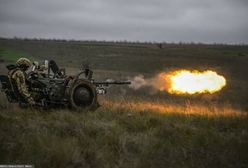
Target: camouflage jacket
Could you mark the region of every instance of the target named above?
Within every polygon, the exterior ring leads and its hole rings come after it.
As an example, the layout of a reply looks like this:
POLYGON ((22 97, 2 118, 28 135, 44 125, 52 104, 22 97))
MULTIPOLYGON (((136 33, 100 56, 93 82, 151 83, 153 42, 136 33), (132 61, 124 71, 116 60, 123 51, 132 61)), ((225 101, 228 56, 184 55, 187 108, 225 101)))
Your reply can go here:
POLYGON ((26 83, 26 77, 25 72, 24 72, 21 70, 17 68, 14 69, 9 71, 9 74, 8 72, 9 77, 13 83, 14 84, 16 85, 19 92, 23 97, 29 104, 34 104, 34 101, 31 95, 28 90, 26 83))

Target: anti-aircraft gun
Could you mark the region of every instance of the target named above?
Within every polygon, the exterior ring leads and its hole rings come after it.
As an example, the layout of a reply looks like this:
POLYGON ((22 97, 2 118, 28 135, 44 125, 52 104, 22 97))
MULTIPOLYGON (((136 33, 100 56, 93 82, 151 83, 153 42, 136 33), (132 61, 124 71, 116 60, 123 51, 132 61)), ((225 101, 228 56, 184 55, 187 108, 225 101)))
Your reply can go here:
MULTIPOLYGON (((72 76, 66 75, 65 69, 60 69, 55 62, 56 61, 50 60, 52 61, 46 61, 42 68, 37 62, 33 63, 32 71, 27 72, 27 81, 28 89, 33 96, 37 106, 48 107, 69 107, 74 109, 83 108, 93 109, 97 108, 98 104, 97 99, 97 95, 102 94, 106 94, 107 87, 110 85, 127 85, 132 83, 128 81, 122 81, 108 80, 99 82, 94 80, 92 77, 93 75, 93 71, 87 65, 82 68, 78 74, 72 76)), ((24 105, 27 103, 19 92, 15 83, 11 81, 8 76, 4 75, 0 75, 0 79, 2 87, 1 91, 5 93, 9 102, 14 103, 18 103, 24 105)), ((10 70, 12 66, 6 66, 10 70)))

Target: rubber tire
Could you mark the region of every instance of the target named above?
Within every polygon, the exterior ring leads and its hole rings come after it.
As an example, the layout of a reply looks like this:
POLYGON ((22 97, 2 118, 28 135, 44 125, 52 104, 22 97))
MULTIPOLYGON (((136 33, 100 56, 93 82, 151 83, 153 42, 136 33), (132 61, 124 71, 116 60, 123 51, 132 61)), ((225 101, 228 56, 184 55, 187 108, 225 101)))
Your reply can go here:
POLYGON ((70 107, 75 110, 85 109, 94 110, 97 106, 98 105, 97 100, 97 95, 95 86, 90 82, 86 80, 80 79, 79 79, 70 87, 69 94, 69 99, 70 107), (78 105, 77 102, 75 102, 74 98, 76 90, 80 88, 80 87, 85 88, 90 92, 91 100, 89 104, 83 105, 78 105))

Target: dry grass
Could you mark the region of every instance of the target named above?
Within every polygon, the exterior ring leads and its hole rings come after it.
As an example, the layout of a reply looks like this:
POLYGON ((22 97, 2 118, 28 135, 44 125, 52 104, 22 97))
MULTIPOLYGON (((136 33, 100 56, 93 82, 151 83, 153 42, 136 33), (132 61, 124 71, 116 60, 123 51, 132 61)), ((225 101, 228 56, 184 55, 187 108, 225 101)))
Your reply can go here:
POLYGON ((128 101, 124 99, 112 101, 111 100, 101 99, 102 107, 93 112, 88 111, 74 112, 66 110, 59 110, 43 111, 28 109, 20 109, 16 106, 9 105, 2 96, 0 103, 1 110, 0 115, 0 163, 7 163, 11 164, 18 163, 33 164, 37 167, 113 167, 183 167, 248 167, 248 118, 246 113, 227 107, 219 107, 194 105, 192 104, 178 105, 170 103, 128 101))

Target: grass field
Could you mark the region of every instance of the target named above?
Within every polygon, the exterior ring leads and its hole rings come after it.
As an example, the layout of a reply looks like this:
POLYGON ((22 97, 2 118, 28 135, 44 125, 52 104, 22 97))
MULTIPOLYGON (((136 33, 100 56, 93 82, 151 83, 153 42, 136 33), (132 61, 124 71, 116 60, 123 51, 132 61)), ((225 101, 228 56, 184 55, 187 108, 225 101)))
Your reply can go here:
MULTIPOLYGON (((138 90, 133 90, 127 87, 112 87, 106 96, 99 97, 100 107, 95 112, 87 111, 73 112, 66 109, 42 111, 38 109, 21 109, 15 105, 9 104, 4 96, 0 94, 0 164, 33 164, 37 167, 154 167, 231 167, 248 167, 248 87, 247 69, 248 65, 248 46, 202 45, 186 45, 164 44, 160 47, 156 44, 140 43, 115 43, 39 40, 12 40, 0 39, 0 50, 24 54, 35 60, 54 59, 63 67, 68 67, 68 73, 75 73, 81 64, 89 63, 95 72, 95 79, 100 80, 108 78, 124 79, 141 74, 148 78, 162 71, 181 68, 196 69, 202 70, 209 69, 214 70, 223 75, 227 78, 227 85, 221 92, 211 95, 177 96, 162 92, 154 92, 148 87, 138 90)), ((1 53, 0 57, 2 60, 0 64, 1 73, 6 73, 4 66, 14 61, 1 53)))
POLYGON ((29 54, 14 50, 15 49, 10 49, 2 48, 4 49, 0 49, 0 55, 3 62, 5 60, 10 62, 14 62, 21 56, 31 59, 33 58, 29 55, 29 54))

